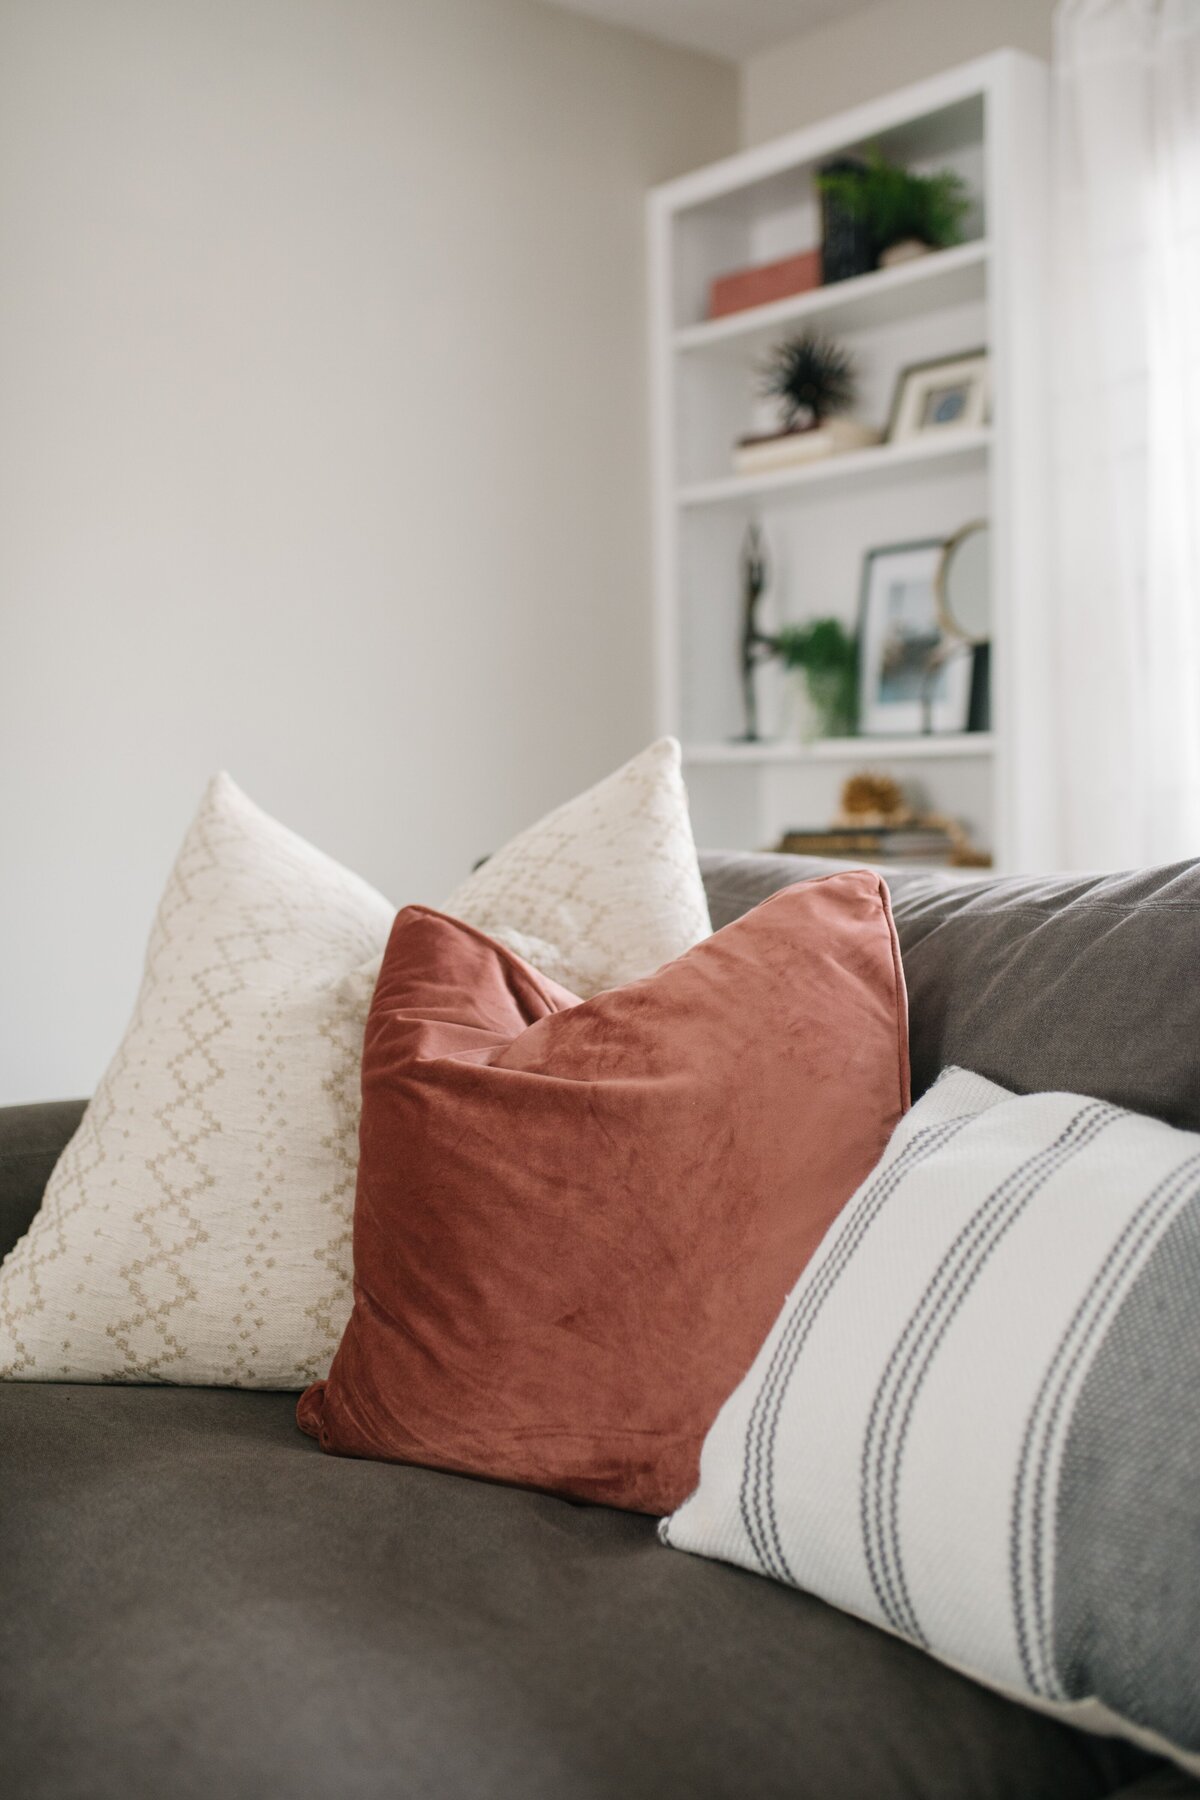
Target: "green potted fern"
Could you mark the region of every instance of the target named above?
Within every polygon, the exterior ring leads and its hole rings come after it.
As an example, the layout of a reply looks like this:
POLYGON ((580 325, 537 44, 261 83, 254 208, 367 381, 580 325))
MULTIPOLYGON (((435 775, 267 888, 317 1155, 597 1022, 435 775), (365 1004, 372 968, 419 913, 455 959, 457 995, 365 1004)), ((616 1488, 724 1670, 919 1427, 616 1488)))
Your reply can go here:
POLYGON ((825 171, 816 177, 818 188, 867 231, 875 244, 879 266, 886 267, 961 242, 971 200, 965 181, 950 168, 923 176, 891 163, 875 150, 864 167, 825 171))
POLYGON ((782 627, 774 639, 775 652, 786 669, 801 673, 816 725, 816 737, 839 737, 855 735, 857 723, 857 640, 837 618, 828 617, 782 627))

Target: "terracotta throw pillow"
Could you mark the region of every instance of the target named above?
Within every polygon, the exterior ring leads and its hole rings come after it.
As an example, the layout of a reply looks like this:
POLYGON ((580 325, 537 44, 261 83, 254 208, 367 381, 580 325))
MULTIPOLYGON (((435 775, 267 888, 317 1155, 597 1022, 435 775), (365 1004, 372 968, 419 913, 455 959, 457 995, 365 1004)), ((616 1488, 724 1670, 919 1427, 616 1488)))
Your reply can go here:
POLYGON ((355 1306, 329 1376, 302 1396, 298 1422, 328 1450, 471 1473, 652 1513, 670 1512, 696 1485, 701 1444, 725 1397, 746 1372, 785 1297, 836 1215, 880 1156, 909 1101, 905 992, 885 885, 869 872, 847 872, 789 889, 647 978, 581 1002, 494 940, 443 914, 409 907, 396 918, 372 1006, 364 1049, 361 1153, 354 1223, 355 1306))

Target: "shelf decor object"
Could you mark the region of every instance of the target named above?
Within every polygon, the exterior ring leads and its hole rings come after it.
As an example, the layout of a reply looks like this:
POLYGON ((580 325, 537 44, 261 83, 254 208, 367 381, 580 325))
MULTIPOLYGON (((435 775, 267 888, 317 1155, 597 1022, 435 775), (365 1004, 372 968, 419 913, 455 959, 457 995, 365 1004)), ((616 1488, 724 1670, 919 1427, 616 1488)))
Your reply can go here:
POLYGON ((772 262, 734 271, 715 277, 711 283, 708 316, 713 320, 813 290, 822 283, 821 252, 815 249, 802 251, 772 262))
POLYGON ((817 728, 815 735, 826 738, 852 735, 856 728, 858 711, 857 687, 858 649, 857 640, 837 618, 824 618, 782 627, 774 642, 775 650, 785 668, 803 674, 805 688, 817 728))
POLYGON ((978 430, 985 425, 988 414, 988 351, 981 349, 967 355, 956 354, 905 368, 898 377, 886 435, 889 443, 909 442, 931 432, 951 430, 978 430))
POLYGON ((811 329, 774 347, 762 370, 763 393, 779 403, 785 430, 807 430, 817 428, 832 417, 850 410, 858 393, 854 359, 841 345, 811 329))
POLYGON ((1048 232, 1044 172, 1049 151, 1049 76, 1045 64, 1018 51, 1001 51, 662 185, 648 199, 657 726, 682 740, 697 839, 735 849, 769 845, 796 823, 833 818, 840 782, 868 759, 878 773, 916 778, 921 812, 956 821, 1002 869, 1046 867, 1052 836, 1043 772, 1054 706, 1044 627, 1047 576, 1046 291, 1048 232), (916 698, 916 716, 901 721, 885 707, 859 718, 876 731, 798 741, 788 670, 763 646, 816 619, 838 621, 848 638, 856 636, 864 559, 877 546, 930 543, 932 559, 970 520, 990 526, 973 553, 987 560, 990 730, 967 730, 972 662, 965 635, 942 669, 940 697, 916 698), (861 244, 821 284, 711 318, 712 285, 728 272, 780 265, 822 241, 831 255, 829 172, 874 169, 875 160, 924 184, 936 177, 940 215, 922 236, 963 240, 887 268, 863 261, 861 244), (832 340, 852 361, 856 388, 852 414, 832 412, 809 433, 781 431, 761 388, 764 362, 783 342, 832 340), (750 529, 770 545, 770 577, 753 598, 753 654, 746 661, 747 597, 738 569, 750 529), (883 442, 903 372, 903 429, 883 442), (844 441, 827 447, 801 440, 840 430, 844 441))
POLYGON ((975 519, 960 529, 943 547, 934 583, 938 615, 947 638, 960 640, 972 660, 968 730, 989 731, 991 723, 990 689, 991 633, 991 551, 988 521, 975 519))
POLYGON ((820 172, 816 181, 824 199, 841 210, 864 231, 876 249, 880 266, 892 266, 961 242, 964 222, 970 211, 970 193, 962 176, 951 167, 923 175, 889 161, 875 150, 864 165, 847 168, 832 167, 820 172))
POLYGON ((828 457, 847 454, 871 447, 879 441, 879 432, 859 421, 842 417, 832 417, 817 425, 801 428, 795 426, 764 434, 750 434, 740 439, 734 449, 733 467, 735 476, 751 478, 813 463, 828 457))
POLYGON ((761 368, 761 393, 778 404, 782 417, 781 429, 742 436, 734 447, 734 473, 751 477, 867 447, 878 441, 879 433, 858 420, 845 417, 857 396, 857 378, 853 356, 832 339, 810 328, 775 345, 761 368))
POLYGON ((864 735, 960 733, 968 728, 972 665, 967 642, 945 632, 938 608, 937 582, 945 548, 944 540, 932 539, 868 550, 864 565, 859 636, 859 730, 864 735))
POLYGON ((741 571, 742 609, 740 649, 744 728, 740 741, 749 744, 759 744, 756 672, 761 663, 775 653, 774 639, 763 633, 759 620, 759 608, 769 580, 769 565, 763 533, 756 522, 747 528, 741 547, 741 571))
POLYGON ((876 247, 866 220, 847 205, 837 183, 857 181, 867 172, 867 165, 859 158, 841 157, 827 165, 818 176, 817 185, 821 197, 822 267, 824 284, 833 284, 862 275, 875 267, 876 247))
POLYGON ((841 788, 837 816, 828 828, 786 830, 774 848, 779 852, 844 860, 866 859, 874 863, 897 863, 939 867, 978 868, 990 866, 990 859, 974 847, 958 821, 914 810, 900 782, 868 771, 849 776, 841 788))

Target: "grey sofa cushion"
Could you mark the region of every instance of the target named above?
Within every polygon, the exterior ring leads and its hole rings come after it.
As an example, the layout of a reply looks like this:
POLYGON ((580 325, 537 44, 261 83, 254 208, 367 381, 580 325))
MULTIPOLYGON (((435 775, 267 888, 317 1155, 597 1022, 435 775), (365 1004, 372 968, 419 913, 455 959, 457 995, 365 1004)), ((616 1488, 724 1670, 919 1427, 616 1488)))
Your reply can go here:
MULTIPOLYGON (((913 1093, 923 1092, 947 1064, 960 1064, 1021 1093, 1059 1088, 1093 1096, 1200 1131, 1200 863, 1185 863, 1125 875, 972 879, 914 871, 887 871, 909 995, 913 1093)), ((701 858, 714 927, 727 923, 783 886, 848 865, 800 857, 708 853, 701 858)))
POLYGON ((1180 1769, 1164 1765, 1152 1771, 1121 1791, 1115 1800, 1194 1800, 1200 1792, 1200 1785, 1180 1769))
POLYGON ((86 1101, 65 1101, 0 1109, 0 1256, 1 1260, 27 1229, 37 1211, 50 1173, 81 1119, 86 1101))
POLYGON ((0 1384, 4 1577, 0 1625, 0 1787, 14 1800, 396 1800, 673 1800, 864 1800, 1078 1800, 1107 1793, 1155 1766, 1137 1751, 1077 1733, 976 1687, 909 1647, 815 1601, 740 1571, 670 1554, 657 1543, 653 1520, 428 1471, 325 1457, 294 1428, 292 1397, 249 1392, 0 1384))

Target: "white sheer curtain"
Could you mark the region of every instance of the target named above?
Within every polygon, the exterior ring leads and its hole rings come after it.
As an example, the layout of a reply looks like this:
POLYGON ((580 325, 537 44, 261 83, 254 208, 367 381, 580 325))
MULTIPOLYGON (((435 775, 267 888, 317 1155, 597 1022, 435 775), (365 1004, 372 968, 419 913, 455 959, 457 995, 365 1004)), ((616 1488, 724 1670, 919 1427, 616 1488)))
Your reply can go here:
POLYGON ((1054 565, 1052 636, 1056 653, 1057 797, 1060 855, 1064 867, 1117 867, 1200 855, 1200 0, 1060 0, 1055 16, 1056 278, 1054 565))

